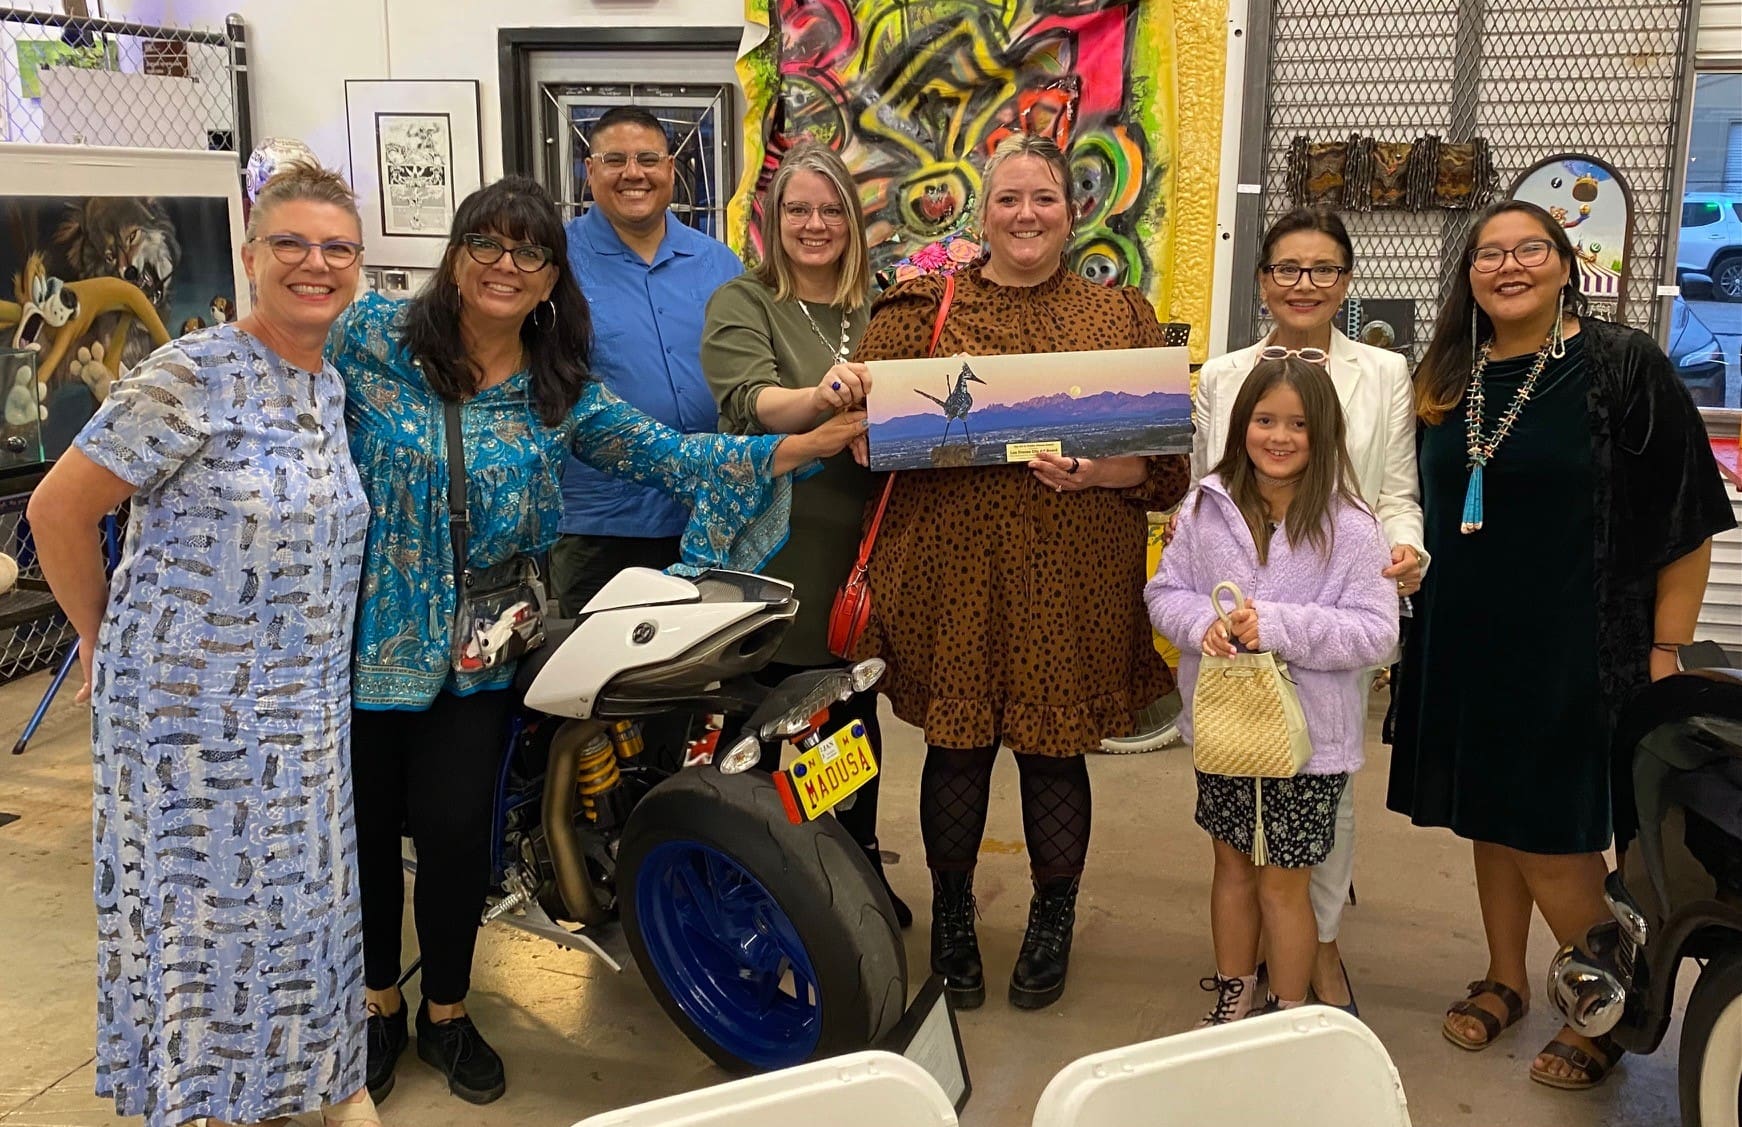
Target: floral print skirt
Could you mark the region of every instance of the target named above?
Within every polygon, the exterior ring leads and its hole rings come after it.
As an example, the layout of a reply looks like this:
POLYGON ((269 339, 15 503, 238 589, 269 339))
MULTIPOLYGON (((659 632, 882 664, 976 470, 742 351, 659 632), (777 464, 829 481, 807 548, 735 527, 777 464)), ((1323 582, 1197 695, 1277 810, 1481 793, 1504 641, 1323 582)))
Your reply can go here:
POLYGON ((1346 773, 1257 779, 1196 772, 1199 792, 1194 821, 1209 834, 1252 856, 1255 848, 1256 784, 1261 783, 1264 857, 1259 863, 1288 868, 1312 867, 1324 862, 1334 845, 1337 807, 1350 776, 1346 773))

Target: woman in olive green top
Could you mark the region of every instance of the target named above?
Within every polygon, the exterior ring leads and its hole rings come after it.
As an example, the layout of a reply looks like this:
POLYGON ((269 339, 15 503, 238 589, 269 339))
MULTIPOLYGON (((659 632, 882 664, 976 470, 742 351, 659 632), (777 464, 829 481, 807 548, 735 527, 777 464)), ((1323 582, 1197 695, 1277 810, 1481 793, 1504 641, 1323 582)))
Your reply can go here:
MULTIPOLYGON (((862 210, 846 167, 827 147, 806 141, 789 150, 766 192, 761 220, 762 262, 752 271, 719 287, 708 303, 701 350, 702 367, 719 405, 721 431, 740 434, 797 433, 809 430, 838 411, 862 404, 871 386, 866 366, 846 360, 866 327, 870 303, 870 273, 862 210)), ((780 678, 798 670, 840 664, 826 646, 828 612, 836 592, 852 567, 860 540, 862 514, 872 486, 871 474, 844 451, 794 485, 789 540, 763 570, 794 584, 801 608, 767 676, 780 678)), ((878 780, 874 778, 839 816, 882 876, 876 833, 878 780)), ((858 720, 865 724, 875 753, 881 753, 875 694, 863 694, 831 711, 833 728, 858 720)), ((902 927, 910 926, 912 913, 891 888, 890 895, 902 927)))

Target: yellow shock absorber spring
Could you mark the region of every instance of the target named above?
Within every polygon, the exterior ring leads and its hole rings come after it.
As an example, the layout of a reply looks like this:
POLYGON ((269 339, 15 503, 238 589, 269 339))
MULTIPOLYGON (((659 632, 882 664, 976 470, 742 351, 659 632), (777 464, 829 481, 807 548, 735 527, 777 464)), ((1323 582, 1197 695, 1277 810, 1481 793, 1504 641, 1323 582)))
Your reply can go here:
POLYGON ((582 810, 589 821, 598 821, 597 798, 618 786, 620 780, 613 740, 601 734, 581 752, 578 763, 576 786, 580 795, 582 810))

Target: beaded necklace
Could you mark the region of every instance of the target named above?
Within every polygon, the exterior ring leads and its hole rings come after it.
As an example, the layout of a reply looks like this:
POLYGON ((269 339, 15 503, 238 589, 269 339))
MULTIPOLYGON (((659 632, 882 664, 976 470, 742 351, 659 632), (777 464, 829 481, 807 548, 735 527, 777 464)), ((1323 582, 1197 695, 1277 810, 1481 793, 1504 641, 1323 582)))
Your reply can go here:
POLYGON ((830 349, 835 363, 844 362, 850 351, 850 319, 845 310, 840 311, 840 337, 838 345, 831 345, 827 337, 822 331, 805 301, 799 299, 798 304, 813 331, 826 348, 830 349))
POLYGON ((1466 444, 1470 474, 1460 528, 1461 533, 1470 534, 1483 528, 1483 468, 1493 457, 1498 447, 1511 431, 1559 339, 1558 323, 1537 353, 1531 368, 1491 435, 1484 441, 1482 434, 1482 418, 1484 403, 1484 376, 1493 340, 1482 346, 1470 380, 1466 416, 1466 444))

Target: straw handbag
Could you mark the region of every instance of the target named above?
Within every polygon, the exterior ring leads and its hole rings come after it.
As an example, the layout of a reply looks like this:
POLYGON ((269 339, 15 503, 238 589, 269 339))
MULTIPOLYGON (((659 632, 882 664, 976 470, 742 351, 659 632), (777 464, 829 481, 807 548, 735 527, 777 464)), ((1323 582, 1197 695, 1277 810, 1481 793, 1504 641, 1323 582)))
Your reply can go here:
MULTIPOLYGON (((1238 777, 1283 778, 1295 776, 1313 755, 1303 712, 1286 664, 1269 651, 1202 658, 1193 698, 1194 766, 1203 773, 1238 777)), ((1219 599, 1224 590, 1231 592, 1237 609, 1245 605, 1244 595, 1234 582, 1218 583, 1210 597, 1217 614, 1233 638, 1230 620, 1219 599)))

